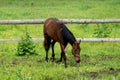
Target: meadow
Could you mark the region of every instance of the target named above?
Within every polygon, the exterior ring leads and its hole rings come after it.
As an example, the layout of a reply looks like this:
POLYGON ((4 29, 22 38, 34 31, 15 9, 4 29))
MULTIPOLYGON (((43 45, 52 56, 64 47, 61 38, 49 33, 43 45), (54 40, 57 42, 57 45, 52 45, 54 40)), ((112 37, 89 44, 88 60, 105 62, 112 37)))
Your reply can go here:
MULTIPOLYGON (((36 50, 38 55, 32 55, 18 56, 16 55, 16 51, 18 43, 16 42, 0 42, 0 78, 3 80, 59 80, 63 79, 64 80, 120 80, 120 43, 118 42, 81 42, 80 46, 81 46, 82 49, 80 54, 81 56, 81 62, 80 64, 76 64, 73 56, 71 52, 71 47, 72 46, 68 45, 67 58, 68 68, 65 68, 63 63, 56 63, 60 56, 60 48, 58 42, 55 46, 56 61, 54 62, 48 61, 50 62, 45 62, 45 51, 42 42, 34 42, 36 46, 36 50)), ((120 1, 118 0, 64 0, 11 0, 0 0, 0 19, 2 20, 7 19, 11 20, 22 19, 46 19, 50 17, 54 17, 62 19, 93 19, 120 18, 120 14, 119 16, 120 10, 120 1)), ((108 24, 67 24, 68 28, 72 31, 76 38, 78 37, 85 38, 105 37, 112 38, 120 38, 120 23, 110 23, 108 24), (100 32, 101 33, 96 33, 96 32, 100 32)), ((25 24, 23 25, 0 25, 0 39, 9 39, 20 38, 25 35, 26 31, 30 33, 28 34, 33 38, 43 38, 43 25, 41 24, 25 24)), ((49 57, 51 57, 51 49, 49 52, 49 57)))

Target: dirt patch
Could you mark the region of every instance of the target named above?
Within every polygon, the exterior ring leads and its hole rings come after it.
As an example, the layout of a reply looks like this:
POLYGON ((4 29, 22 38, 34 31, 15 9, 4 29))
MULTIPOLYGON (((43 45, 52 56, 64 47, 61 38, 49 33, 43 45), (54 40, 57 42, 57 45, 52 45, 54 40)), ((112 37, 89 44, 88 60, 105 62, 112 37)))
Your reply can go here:
POLYGON ((80 73, 80 75, 85 77, 89 77, 89 78, 94 80, 94 79, 103 77, 104 76, 112 75, 116 77, 116 75, 117 77, 120 72, 120 67, 119 69, 109 68, 101 71, 93 72, 88 72, 80 73))
POLYGON ((114 59, 120 59, 120 56, 110 55, 100 55, 102 56, 97 56, 96 59, 101 60, 102 60, 105 61, 103 60, 108 61, 114 59))

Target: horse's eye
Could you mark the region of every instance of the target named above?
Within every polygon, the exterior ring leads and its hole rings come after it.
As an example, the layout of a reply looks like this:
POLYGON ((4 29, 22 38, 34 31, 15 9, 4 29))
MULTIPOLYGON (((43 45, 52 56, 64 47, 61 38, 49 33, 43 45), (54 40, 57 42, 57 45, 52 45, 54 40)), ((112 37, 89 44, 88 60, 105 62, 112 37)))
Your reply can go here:
POLYGON ((76 52, 80 50, 76 49, 74 51, 76 52))
POLYGON ((76 49, 75 51, 77 51, 76 49))

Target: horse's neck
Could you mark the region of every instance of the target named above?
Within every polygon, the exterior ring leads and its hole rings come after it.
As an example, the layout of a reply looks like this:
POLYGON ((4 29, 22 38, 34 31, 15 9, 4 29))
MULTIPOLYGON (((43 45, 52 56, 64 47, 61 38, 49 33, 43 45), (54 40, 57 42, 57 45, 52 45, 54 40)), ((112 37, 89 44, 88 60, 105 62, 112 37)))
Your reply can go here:
POLYGON ((66 38, 67 42, 71 44, 72 46, 76 40, 73 35, 69 35, 71 36, 66 36, 66 38))
POLYGON ((62 25, 62 34, 64 41, 71 44, 72 45, 76 40, 74 36, 71 31, 68 30, 70 29, 66 29, 68 28, 64 25, 62 25))
POLYGON ((75 42, 76 42, 76 38, 73 42, 69 42, 71 45, 72 47, 75 42))

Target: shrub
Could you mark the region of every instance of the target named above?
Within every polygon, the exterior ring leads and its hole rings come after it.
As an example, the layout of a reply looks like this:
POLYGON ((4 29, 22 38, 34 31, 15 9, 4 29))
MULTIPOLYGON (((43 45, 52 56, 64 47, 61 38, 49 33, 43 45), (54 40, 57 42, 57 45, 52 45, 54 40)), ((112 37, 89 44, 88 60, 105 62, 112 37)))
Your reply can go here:
POLYGON ((31 37, 29 35, 27 31, 26 34, 18 44, 17 49, 17 54, 18 56, 22 56, 28 54, 32 55, 33 54, 37 54, 35 48, 35 44, 31 41, 31 37))

